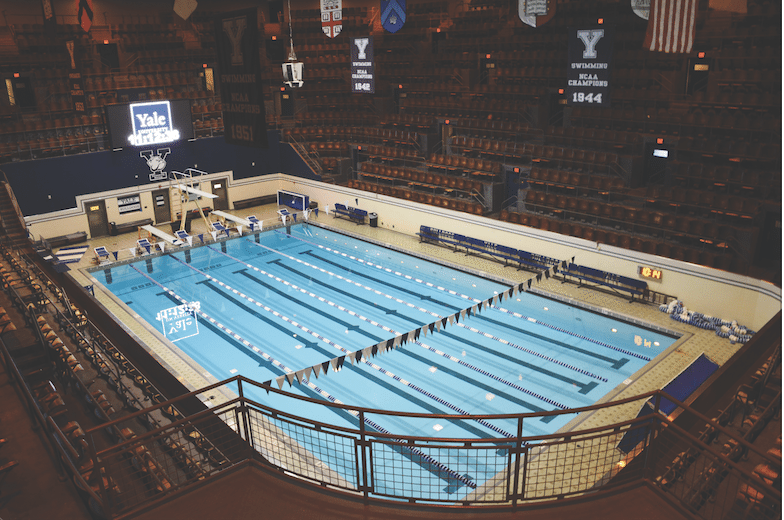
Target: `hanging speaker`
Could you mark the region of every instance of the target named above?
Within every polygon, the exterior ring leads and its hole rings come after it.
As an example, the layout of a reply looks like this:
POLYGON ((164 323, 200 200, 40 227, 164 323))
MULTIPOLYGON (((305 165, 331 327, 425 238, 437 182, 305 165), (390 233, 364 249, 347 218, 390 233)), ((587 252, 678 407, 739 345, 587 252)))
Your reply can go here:
POLYGON ((291 88, 299 88, 304 84, 303 77, 304 64, 300 62, 287 62, 282 64, 284 83, 291 88))

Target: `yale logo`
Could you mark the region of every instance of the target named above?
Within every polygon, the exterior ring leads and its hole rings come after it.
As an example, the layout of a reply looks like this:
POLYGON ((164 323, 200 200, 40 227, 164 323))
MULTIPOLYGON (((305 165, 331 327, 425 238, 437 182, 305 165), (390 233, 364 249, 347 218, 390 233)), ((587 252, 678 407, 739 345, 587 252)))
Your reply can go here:
POLYGON ((179 140, 179 131, 173 128, 172 123, 170 101, 156 101, 154 102, 136 103, 130 105, 130 111, 133 135, 129 136, 129 142, 135 146, 158 144, 179 140))

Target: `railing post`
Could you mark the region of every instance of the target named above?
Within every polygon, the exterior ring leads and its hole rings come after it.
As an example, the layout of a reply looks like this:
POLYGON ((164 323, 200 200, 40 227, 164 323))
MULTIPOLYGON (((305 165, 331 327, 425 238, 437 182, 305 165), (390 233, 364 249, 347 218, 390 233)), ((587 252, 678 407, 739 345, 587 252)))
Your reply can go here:
POLYGON ((518 490, 520 483, 520 459, 522 451, 522 440, 521 442, 523 427, 523 418, 518 416, 517 427, 517 433, 513 452, 514 454, 514 460, 512 480, 513 480, 511 495, 512 501, 512 507, 513 509, 517 506, 518 490))
MULTIPOLYGON (((242 381, 239 377, 237 380, 238 386, 238 393, 240 400, 239 414, 242 418, 242 426, 244 437, 249 447, 249 454, 248 458, 252 457, 255 450, 255 446, 250 431, 249 424, 249 413, 247 405, 245 401, 242 385, 242 381)), ((238 421, 238 416, 234 419, 238 421)), ((235 409, 235 415, 237 412, 235 407, 235 409)))
POLYGON ((370 486, 368 485, 367 460, 367 455, 366 446, 369 444, 365 437, 365 426, 364 411, 359 411, 359 428, 360 438, 358 442, 357 442, 359 454, 357 461, 358 466, 357 471, 357 476, 360 481, 357 489, 363 492, 363 497, 367 500, 369 495, 370 486))

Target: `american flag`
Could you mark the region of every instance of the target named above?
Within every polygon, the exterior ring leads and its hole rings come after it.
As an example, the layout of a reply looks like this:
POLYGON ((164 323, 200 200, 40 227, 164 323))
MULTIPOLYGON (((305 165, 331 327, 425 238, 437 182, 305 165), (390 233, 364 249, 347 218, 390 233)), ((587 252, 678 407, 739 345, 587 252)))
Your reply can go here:
POLYGON ((697 4, 697 0, 651 0, 650 14, 644 46, 647 50, 671 53, 687 53, 691 52, 695 36, 695 23, 697 4))

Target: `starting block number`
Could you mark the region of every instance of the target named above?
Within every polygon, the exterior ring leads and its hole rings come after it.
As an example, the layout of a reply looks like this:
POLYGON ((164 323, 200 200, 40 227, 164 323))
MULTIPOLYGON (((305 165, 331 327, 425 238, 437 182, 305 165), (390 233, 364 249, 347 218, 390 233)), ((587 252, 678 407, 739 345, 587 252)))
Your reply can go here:
POLYGON ((197 335, 199 334, 198 323, 196 313, 199 310, 200 302, 191 302, 191 303, 162 310, 158 312, 156 319, 161 322, 163 335, 168 339, 173 342, 197 335))

